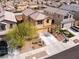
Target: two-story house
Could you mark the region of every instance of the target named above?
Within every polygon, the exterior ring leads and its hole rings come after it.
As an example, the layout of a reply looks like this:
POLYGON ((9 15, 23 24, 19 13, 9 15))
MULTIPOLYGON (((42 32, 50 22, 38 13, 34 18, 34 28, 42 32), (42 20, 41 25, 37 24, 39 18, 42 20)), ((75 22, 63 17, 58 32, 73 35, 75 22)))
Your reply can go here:
POLYGON ((77 4, 72 4, 68 5, 63 5, 59 8, 61 9, 69 11, 73 16, 73 17, 75 20, 75 25, 77 26, 78 25, 79 27, 79 5, 77 4))
POLYGON ((69 11, 64 10, 56 8, 50 7, 46 7, 48 8, 44 9, 44 13, 51 17, 53 23, 59 25, 57 26, 62 25, 59 27, 64 28, 68 28, 74 25, 74 21, 75 21, 72 14, 69 13, 69 11))
POLYGON ((8 33, 7 32, 15 26, 16 26, 17 21, 16 20, 15 16, 12 12, 4 11, 3 8, 0 7, 0 35, 4 35, 8 33))
POLYGON ((51 19, 47 16, 39 12, 31 10, 32 9, 27 9, 27 12, 26 9, 23 13, 23 18, 25 21, 29 21, 33 23, 34 23, 34 24, 38 30, 38 32, 42 32, 46 31, 44 32, 50 31, 52 26, 51 25, 51 19))
POLYGON ((31 9, 27 9, 22 12, 23 14, 23 18, 24 20, 28 20, 29 19, 31 14, 35 13, 37 11, 35 11, 31 9))

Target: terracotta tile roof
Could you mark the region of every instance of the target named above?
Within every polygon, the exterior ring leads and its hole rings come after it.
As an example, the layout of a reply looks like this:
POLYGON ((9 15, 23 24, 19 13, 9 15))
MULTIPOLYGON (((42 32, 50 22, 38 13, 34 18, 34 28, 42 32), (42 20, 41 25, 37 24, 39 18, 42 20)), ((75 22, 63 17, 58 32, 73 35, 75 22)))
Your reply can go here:
POLYGON ((23 14, 26 16, 28 16, 35 12, 35 11, 31 9, 27 9, 23 11, 23 14))
POLYGON ((47 18, 47 16, 39 12, 35 12, 37 13, 33 13, 32 15, 29 16, 34 20, 43 20, 47 18))
POLYGON ((6 11, 4 13, 4 20, 12 21, 13 22, 17 22, 15 17, 14 13, 6 11))

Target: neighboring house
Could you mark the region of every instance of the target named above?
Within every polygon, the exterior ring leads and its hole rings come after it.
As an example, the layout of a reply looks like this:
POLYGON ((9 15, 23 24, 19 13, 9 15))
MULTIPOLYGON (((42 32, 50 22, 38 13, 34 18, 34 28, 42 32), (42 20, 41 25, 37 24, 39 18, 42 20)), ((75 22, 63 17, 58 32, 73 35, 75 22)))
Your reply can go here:
POLYGON ((23 1, 15 5, 16 9, 16 11, 21 11, 25 10, 28 6, 28 2, 27 1, 23 1))
POLYGON ((42 3, 46 1, 43 0, 28 0, 29 2, 29 4, 33 5, 40 4, 44 4, 42 3))
POLYGON ((52 28, 51 27, 53 27, 51 26, 51 22, 52 20, 47 16, 39 12, 36 12, 30 9, 27 11, 26 12, 23 12, 24 16, 23 18, 24 20, 32 22, 32 23, 34 23, 35 26, 37 27, 38 30, 38 32, 44 32, 44 31, 47 32, 47 31, 50 31, 52 28), (29 11, 29 12, 28 12, 29 11))
POLYGON ((73 19, 73 15, 69 13, 69 11, 62 10, 57 8, 49 7, 45 9, 44 8, 44 13, 51 17, 54 23, 54 24, 61 25, 62 28, 68 28, 74 25, 74 21, 76 20, 73 19), (66 21, 66 22, 65 23, 65 21, 66 21))
POLYGON ((15 10, 14 4, 13 1, 7 1, 5 4, 4 8, 7 12, 8 11, 14 12, 15 10))
POLYGON ((14 13, 17 21, 17 23, 19 23, 23 22, 22 15, 24 15, 20 12, 21 13, 14 13))
POLYGON ((61 23, 62 28, 66 28, 65 29, 67 28, 71 28, 69 27, 74 26, 75 19, 69 18, 67 19, 63 19, 63 21, 61 23))
POLYGON ((53 1, 49 1, 45 4, 51 7, 60 7, 62 5, 60 4, 62 3, 53 1))
POLYGON ((35 11, 31 9, 27 9, 22 12, 23 14, 23 18, 24 20, 28 20, 29 19, 31 14, 35 13, 37 11, 35 11))
POLYGON ((73 17, 76 21, 75 22, 76 25, 79 25, 79 5, 77 4, 71 4, 69 5, 63 5, 59 8, 61 9, 69 11, 73 16, 73 17))
POLYGON ((4 11, 1 7, 0 9, 0 35, 4 35, 11 29, 15 26, 16 26, 17 21, 16 20, 15 16, 12 12, 4 11))
POLYGON ((64 3, 69 5, 70 4, 78 4, 79 3, 78 0, 62 0, 59 2, 64 3))

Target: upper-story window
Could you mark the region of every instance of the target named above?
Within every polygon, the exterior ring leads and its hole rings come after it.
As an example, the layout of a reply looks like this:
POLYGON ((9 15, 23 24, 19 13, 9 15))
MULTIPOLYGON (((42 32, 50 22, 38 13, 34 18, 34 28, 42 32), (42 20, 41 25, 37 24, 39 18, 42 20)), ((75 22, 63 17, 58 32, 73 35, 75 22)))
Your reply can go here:
POLYGON ((38 24, 42 24, 44 22, 42 20, 38 20, 37 23, 38 24))
POLYGON ((49 19, 48 18, 46 22, 49 23, 49 19))
POLYGON ((70 19, 72 16, 73 15, 70 15, 70 19))
POLYGON ((1 31, 6 29, 4 24, 0 24, 0 31, 1 31))
POLYGON ((10 28, 14 27, 13 26, 13 24, 10 24, 10 28))
POLYGON ((68 17, 69 16, 64 16, 64 19, 67 19, 68 17))

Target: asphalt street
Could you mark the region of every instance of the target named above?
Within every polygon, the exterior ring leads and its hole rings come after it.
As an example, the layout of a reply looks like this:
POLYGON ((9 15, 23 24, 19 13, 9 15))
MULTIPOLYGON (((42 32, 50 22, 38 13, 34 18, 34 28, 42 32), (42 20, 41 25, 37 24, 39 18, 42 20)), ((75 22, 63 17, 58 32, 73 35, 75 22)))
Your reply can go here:
POLYGON ((79 59, 79 45, 77 46, 76 46, 67 50, 60 53, 47 58, 45 59, 79 59))

